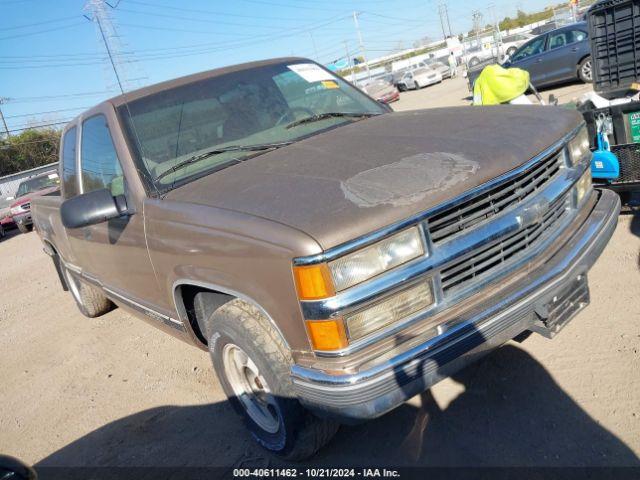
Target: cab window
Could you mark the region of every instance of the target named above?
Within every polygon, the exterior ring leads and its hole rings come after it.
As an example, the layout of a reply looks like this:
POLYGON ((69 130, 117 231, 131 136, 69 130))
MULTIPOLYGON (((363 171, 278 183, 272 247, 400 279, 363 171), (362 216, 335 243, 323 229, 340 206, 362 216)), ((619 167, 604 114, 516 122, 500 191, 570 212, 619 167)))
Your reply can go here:
POLYGON ((63 193, 65 198, 71 198, 78 195, 77 167, 76 162, 76 138, 77 128, 73 127, 64 134, 62 144, 62 183, 63 193))
POLYGON ((87 193, 102 189, 109 189, 114 196, 124 194, 124 178, 121 166, 119 162, 105 116, 100 114, 88 119, 83 123, 81 145, 81 167, 83 192, 87 193))

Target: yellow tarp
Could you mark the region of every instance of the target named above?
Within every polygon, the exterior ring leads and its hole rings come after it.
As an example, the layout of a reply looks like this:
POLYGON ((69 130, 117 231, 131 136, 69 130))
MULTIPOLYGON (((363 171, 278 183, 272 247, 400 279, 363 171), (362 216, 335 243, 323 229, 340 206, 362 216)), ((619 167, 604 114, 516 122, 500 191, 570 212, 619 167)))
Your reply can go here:
POLYGON ((485 67, 475 82, 474 89, 474 105, 495 105, 507 103, 525 93, 529 86, 530 77, 528 72, 524 70, 516 68, 512 68, 506 69, 498 65, 490 65, 485 67))

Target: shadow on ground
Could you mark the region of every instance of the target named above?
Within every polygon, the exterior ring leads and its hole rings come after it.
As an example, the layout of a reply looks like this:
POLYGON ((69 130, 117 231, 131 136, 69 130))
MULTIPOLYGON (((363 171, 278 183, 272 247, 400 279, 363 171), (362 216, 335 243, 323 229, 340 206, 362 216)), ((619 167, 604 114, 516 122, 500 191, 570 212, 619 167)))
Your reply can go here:
MULTIPOLYGON (((461 371, 455 378, 466 389, 442 411, 428 392, 421 396, 422 407, 407 404, 379 419, 356 427, 342 427, 332 442, 308 463, 315 465, 369 465, 506 466, 516 465, 557 466, 601 466, 640 465, 639 459, 622 441, 598 424, 561 390, 541 364, 520 348, 509 344, 478 363, 461 371)), ((109 424, 83 437, 45 458, 37 466, 271 466, 280 464, 256 446, 229 405, 225 402, 212 405, 185 407, 170 406, 144 411, 109 424)))

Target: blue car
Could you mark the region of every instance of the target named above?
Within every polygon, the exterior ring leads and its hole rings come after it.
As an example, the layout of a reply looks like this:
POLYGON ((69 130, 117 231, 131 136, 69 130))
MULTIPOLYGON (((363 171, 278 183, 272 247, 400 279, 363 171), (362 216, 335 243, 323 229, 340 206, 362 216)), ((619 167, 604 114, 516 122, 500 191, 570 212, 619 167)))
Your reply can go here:
POLYGON ((534 38, 517 49, 503 65, 505 67, 516 67, 528 71, 530 75, 532 84, 536 87, 542 87, 573 80, 580 80, 586 83, 592 83, 592 70, 591 55, 587 24, 582 22, 565 26, 551 31, 534 38))

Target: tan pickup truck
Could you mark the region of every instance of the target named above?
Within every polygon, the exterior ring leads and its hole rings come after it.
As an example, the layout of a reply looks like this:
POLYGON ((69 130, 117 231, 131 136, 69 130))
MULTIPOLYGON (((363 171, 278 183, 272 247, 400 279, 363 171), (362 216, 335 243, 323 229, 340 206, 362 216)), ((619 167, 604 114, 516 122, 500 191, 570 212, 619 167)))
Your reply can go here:
POLYGON ((85 315, 95 318, 116 305, 177 337, 210 352, 220 383, 257 441, 267 449, 291 460, 310 456, 332 437, 339 425, 378 417, 508 340, 533 331, 551 337, 590 301, 586 273, 605 247, 617 223, 620 202, 615 194, 591 188, 589 140, 578 113, 551 107, 513 106, 438 109, 395 113, 309 59, 285 58, 224 68, 161 83, 108 100, 78 116, 63 130, 60 155, 61 196, 37 198, 32 206, 35 225, 63 283, 85 315))

